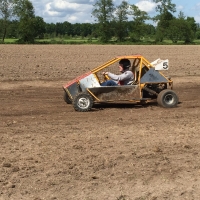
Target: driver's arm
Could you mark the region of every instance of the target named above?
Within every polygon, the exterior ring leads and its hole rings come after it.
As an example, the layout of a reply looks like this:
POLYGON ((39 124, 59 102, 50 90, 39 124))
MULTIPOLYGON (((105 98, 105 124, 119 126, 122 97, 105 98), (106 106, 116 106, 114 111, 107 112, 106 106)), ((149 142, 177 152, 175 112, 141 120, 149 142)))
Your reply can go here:
POLYGON ((129 79, 133 76, 131 72, 130 74, 129 71, 127 71, 119 75, 114 74, 110 72, 107 73, 108 76, 112 79, 116 81, 124 81, 129 79))

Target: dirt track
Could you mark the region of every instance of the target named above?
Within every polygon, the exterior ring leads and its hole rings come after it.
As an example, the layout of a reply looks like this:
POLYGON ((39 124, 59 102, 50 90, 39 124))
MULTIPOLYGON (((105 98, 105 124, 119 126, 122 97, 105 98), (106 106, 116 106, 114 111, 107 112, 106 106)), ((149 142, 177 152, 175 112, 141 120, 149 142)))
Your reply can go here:
POLYGON ((16 200, 23 199, 38 200, 42 199, 49 200, 57 199, 66 200, 121 200, 190 199, 199 199, 200 193, 200 83, 200 66, 199 62, 200 46, 66 46, 62 45, 38 46, 28 46, 0 45, 0 101, 1 105, 0 120, 0 200, 16 200), (150 61, 160 58, 170 60, 170 68, 166 75, 171 75, 174 81, 174 89, 179 96, 180 102, 177 108, 171 109, 160 108, 156 104, 145 106, 122 105, 118 106, 96 106, 91 112, 85 113, 75 112, 72 106, 65 104, 62 98, 63 94, 62 85, 71 79, 89 70, 118 55, 143 54, 150 61))

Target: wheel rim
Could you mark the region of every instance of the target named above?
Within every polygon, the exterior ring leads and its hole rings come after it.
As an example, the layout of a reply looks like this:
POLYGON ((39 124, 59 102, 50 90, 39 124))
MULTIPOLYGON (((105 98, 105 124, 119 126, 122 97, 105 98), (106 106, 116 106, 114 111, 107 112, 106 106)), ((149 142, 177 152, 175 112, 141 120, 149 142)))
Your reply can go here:
POLYGON ((87 98, 82 97, 78 99, 78 104, 79 108, 86 109, 88 108, 90 104, 90 100, 87 98))
POLYGON ((170 105, 174 104, 175 100, 174 96, 171 94, 167 94, 164 98, 164 102, 169 105, 170 105))

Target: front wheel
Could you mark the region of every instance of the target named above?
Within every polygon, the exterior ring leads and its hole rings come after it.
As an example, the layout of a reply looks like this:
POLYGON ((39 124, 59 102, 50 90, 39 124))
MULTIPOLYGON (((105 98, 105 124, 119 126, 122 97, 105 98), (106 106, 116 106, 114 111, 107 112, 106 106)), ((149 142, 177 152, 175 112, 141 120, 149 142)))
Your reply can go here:
POLYGON ((82 112, 86 112, 90 110, 91 110, 91 107, 92 109, 94 103, 93 99, 91 95, 87 93, 79 93, 79 94, 75 96, 73 103, 73 106, 76 111, 82 112))
POLYGON ((168 108, 176 107, 179 101, 179 99, 177 95, 174 91, 169 89, 164 89, 166 90, 163 90, 158 94, 157 101, 159 105, 163 107, 168 108))
POLYGON ((67 93, 67 92, 64 91, 64 93, 63 97, 64 101, 68 104, 72 104, 72 101, 67 93))

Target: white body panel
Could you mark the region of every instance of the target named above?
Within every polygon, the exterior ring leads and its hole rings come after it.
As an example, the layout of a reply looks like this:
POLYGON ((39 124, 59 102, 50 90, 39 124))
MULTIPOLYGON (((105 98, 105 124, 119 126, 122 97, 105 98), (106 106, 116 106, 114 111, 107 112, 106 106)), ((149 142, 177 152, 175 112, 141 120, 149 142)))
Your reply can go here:
POLYGON ((84 78, 79 81, 80 82, 80 86, 82 90, 82 91, 86 91, 87 88, 100 87, 100 85, 98 81, 94 75, 95 74, 90 74, 90 75, 84 78))
POLYGON ((164 60, 161 60, 159 57, 158 59, 150 63, 155 67, 155 70, 168 70, 169 68, 169 60, 168 59, 164 60))

